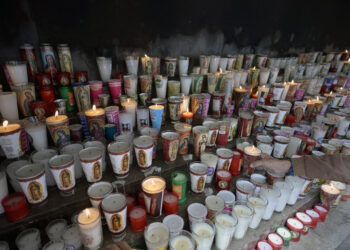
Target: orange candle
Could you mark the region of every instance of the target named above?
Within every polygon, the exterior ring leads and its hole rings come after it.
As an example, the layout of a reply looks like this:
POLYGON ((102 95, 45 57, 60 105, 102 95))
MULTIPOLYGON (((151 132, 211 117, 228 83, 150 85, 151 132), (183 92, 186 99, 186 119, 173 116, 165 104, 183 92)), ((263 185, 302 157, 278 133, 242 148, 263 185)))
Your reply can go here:
POLYGON ((187 108, 187 111, 182 113, 182 121, 189 124, 192 124, 193 116, 194 116, 193 112, 189 112, 187 108))

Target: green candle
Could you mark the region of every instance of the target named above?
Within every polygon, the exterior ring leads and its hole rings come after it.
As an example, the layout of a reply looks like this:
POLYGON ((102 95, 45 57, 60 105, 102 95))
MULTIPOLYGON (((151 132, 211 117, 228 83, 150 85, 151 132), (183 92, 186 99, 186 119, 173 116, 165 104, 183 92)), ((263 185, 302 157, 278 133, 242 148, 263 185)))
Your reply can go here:
POLYGON ((186 194, 187 178, 186 174, 180 171, 176 171, 171 174, 172 192, 177 195, 179 199, 178 203, 181 204, 185 203, 186 201, 186 194))
POLYGON ((290 230, 289 231, 286 227, 281 226, 277 227, 276 232, 276 233, 282 237, 284 241, 283 248, 287 248, 289 246, 289 242, 290 242, 292 236, 290 230))

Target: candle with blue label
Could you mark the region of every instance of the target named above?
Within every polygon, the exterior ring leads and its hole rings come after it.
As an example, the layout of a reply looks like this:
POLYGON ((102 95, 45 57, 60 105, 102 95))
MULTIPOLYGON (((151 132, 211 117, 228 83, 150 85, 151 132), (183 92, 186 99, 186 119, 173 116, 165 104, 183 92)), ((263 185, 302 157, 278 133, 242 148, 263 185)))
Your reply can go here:
POLYGON ((160 130, 162 122, 162 117, 164 110, 164 106, 156 104, 154 105, 152 105, 149 107, 152 124, 152 127, 158 129, 156 130, 160 130))

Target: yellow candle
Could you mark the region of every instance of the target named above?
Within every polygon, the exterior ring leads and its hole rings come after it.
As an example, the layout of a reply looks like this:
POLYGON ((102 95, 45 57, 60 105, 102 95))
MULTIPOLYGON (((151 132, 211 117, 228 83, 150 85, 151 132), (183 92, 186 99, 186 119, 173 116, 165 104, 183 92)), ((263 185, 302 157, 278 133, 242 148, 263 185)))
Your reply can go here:
POLYGON ((91 135, 92 136, 96 139, 99 140, 103 139, 105 135, 105 110, 101 108, 96 109, 96 105, 93 105, 92 109, 85 111, 85 113, 87 121, 91 135))
POLYGON ((7 119, 3 122, 3 126, 0 126, 0 144, 2 148, 3 151, 8 159, 12 159, 17 158, 23 155, 25 153, 22 149, 20 141, 21 141, 20 128, 22 127, 18 124, 8 124, 8 123, 7 119))
POLYGON ((147 178, 142 182, 142 187, 143 191, 147 193, 152 194, 158 193, 164 190, 166 184, 163 178, 154 176, 147 178))
POLYGON ((2 126, 0 126, 0 134, 9 133, 14 131, 20 128, 21 126, 18 124, 8 124, 8 121, 6 120, 4 121, 2 126))
POLYGON ((50 117, 46 118, 46 124, 49 130, 51 136, 56 146, 60 147, 66 145, 70 140, 69 121, 67 116, 65 115, 58 115, 58 111, 56 111, 55 115, 50 117))
POLYGON ((105 114, 105 110, 101 108, 97 108, 95 107, 97 106, 93 105, 92 109, 85 111, 85 115, 88 116, 97 116, 105 114))
POLYGON ((56 111, 54 116, 49 116, 51 117, 46 118, 46 124, 55 124, 60 123, 66 120, 67 119, 68 121, 68 117, 65 115, 58 115, 58 111, 56 111))

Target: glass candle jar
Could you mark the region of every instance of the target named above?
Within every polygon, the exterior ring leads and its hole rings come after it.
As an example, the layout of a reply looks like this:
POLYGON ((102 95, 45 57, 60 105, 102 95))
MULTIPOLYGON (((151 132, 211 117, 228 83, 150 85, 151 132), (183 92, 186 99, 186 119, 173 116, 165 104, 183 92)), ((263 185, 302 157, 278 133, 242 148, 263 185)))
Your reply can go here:
POLYGON ((264 220, 268 220, 271 218, 276 206, 277 206, 278 200, 281 195, 281 194, 280 190, 267 188, 268 187, 262 187, 260 193, 260 197, 261 197, 265 198, 268 202, 267 206, 266 207, 265 212, 262 218, 264 220))
POLYGON ((255 229, 258 227, 263 216, 264 215, 267 204, 267 200, 263 197, 259 197, 249 196, 248 199, 247 206, 254 210, 254 214, 250 223, 249 224, 249 228, 254 229, 255 229))
POLYGON ((236 195, 237 201, 247 201, 248 197, 248 195, 252 195, 253 194, 256 186, 247 179, 245 179, 241 178, 236 181, 236 195))
POLYGON ((146 228, 144 232, 144 236, 146 244, 148 250, 167 249, 169 238, 169 230, 167 226, 162 223, 158 222, 154 222, 154 223, 149 224, 146 228))
POLYGON ((215 226, 211 220, 206 220, 203 222, 201 222, 193 224, 191 228, 192 234, 196 242, 196 249, 199 250, 210 250, 212 246, 214 240, 215 234, 215 226))
POLYGON ((237 217, 226 214, 220 214, 215 217, 215 227, 216 231, 215 244, 216 248, 220 250, 224 250, 227 249, 232 239, 232 237, 235 231, 238 221, 237 217))
POLYGON ((198 162, 191 162, 189 169, 190 167, 191 186, 191 190, 196 194, 202 193, 204 190, 206 177, 208 172, 208 166, 205 164, 198 162))
POLYGON ((213 195, 208 195, 205 200, 205 204, 207 208, 208 213, 207 214, 207 218, 211 220, 213 220, 216 215, 220 213, 224 210, 224 205, 225 203, 223 199, 217 196, 213 195))
POLYGON ((276 204, 275 211, 278 212, 282 212, 284 209, 289 199, 290 195, 293 190, 293 186, 286 182, 282 181, 276 181, 278 182, 274 182, 273 187, 281 192, 281 196, 278 199, 277 206, 276 204))

